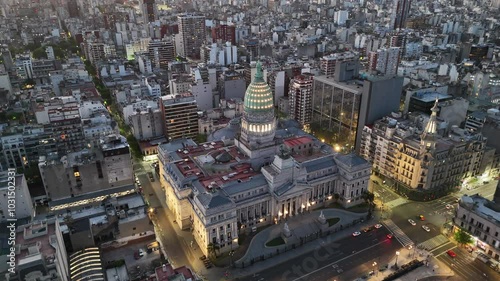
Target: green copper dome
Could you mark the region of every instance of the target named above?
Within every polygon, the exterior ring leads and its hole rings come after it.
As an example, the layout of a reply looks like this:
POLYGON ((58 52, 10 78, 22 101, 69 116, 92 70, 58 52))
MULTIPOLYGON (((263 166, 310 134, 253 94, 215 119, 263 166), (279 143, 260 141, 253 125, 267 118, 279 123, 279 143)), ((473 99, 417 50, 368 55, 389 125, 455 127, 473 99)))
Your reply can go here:
POLYGON ((274 104, 272 91, 268 85, 264 80, 263 75, 262 66, 260 62, 257 62, 256 68, 256 72, 254 80, 249 86, 246 91, 244 101, 244 110, 247 112, 262 112, 269 111, 274 109, 274 104))

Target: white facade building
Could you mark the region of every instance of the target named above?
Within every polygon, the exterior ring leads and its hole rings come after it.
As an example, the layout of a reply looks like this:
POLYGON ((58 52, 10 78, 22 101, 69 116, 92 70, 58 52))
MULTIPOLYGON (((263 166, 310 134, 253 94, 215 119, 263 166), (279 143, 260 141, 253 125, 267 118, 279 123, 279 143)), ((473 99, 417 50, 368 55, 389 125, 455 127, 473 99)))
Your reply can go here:
POLYGON ((14 176, 6 172, 4 173, 0 173, 0 222, 5 222, 9 219, 12 219, 33 218, 35 214, 32 200, 24 174, 14 176), (11 213, 10 205, 12 205, 12 200, 15 200, 15 213, 11 213), (14 177, 14 180, 9 179, 9 177, 14 177), (16 195, 11 195, 13 191, 16 195))

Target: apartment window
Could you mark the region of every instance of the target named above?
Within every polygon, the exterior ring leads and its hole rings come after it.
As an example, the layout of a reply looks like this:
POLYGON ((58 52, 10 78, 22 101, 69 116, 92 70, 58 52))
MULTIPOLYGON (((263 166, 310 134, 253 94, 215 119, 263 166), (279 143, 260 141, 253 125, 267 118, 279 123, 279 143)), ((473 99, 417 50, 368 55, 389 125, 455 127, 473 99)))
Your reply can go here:
POLYGON ((228 229, 231 229, 231 225, 229 223, 227 226, 228 229))

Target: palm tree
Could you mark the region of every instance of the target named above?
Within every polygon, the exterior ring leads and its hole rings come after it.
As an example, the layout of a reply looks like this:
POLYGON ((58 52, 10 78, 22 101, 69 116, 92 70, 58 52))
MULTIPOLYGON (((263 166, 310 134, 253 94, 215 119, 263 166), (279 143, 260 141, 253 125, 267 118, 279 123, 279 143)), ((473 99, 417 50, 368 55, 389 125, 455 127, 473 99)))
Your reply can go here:
POLYGON ((207 249, 210 257, 210 255, 217 257, 217 252, 220 248, 217 244, 211 243, 209 243, 207 247, 207 249))
POLYGON ((365 202, 369 204, 369 212, 370 214, 373 210, 374 204, 374 199, 375 197, 373 193, 368 191, 364 191, 366 192, 363 192, 362 197, 365 201, 365 202))

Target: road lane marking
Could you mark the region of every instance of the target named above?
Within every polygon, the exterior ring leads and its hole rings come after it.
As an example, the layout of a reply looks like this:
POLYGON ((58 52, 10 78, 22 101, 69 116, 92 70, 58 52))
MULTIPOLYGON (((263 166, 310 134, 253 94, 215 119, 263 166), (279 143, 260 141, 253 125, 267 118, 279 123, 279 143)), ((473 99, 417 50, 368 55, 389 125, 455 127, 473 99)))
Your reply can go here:
POLYGON ((298 278, 293 280, 294 281, 301 280, 301 279, 317 272, 325 269, 331 267, 331 266, 349 258, 350 258, 358 254, 368 250, 377 246, 384 243, 390 239, 386 239, 382 241, 369 247, 356 252, 343 258, 333 262, 329 264, 311 272, 304 275, 298 278))
MULTIPOLYGON (((455 246, 451 248, 447 250, 446 250, 443 252, 437 255, 434 254, 434 258, 435 256, 436 258, 442 255, 447 252, 447 251, 452 250, 458 247, 455 246)), ((439 248, 443 247, 441 246, 442 247, 437 247, 439 248)), ((449 243, 451 243, 450 241, 449 243)))

